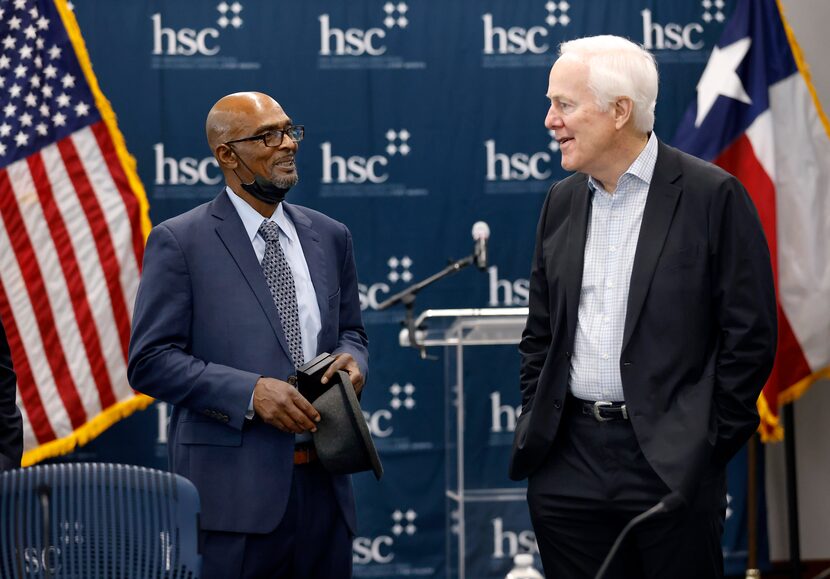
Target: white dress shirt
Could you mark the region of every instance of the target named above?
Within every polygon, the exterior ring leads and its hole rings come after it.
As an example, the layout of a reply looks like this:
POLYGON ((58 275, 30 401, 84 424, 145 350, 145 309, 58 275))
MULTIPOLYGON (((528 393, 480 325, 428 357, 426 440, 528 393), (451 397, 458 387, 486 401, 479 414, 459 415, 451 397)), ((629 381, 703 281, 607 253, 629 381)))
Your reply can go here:
MULTIPOLYGON (((313 358, 317 352, 317 337, 321 327, 321 316, 314 287, 300 241, 293 223, 284 210, 283 205, 279 204, 269 219, 279 226, 279 241, 293 275, 298 307, 304 362, 313 358)), ((226 186, 226 191, 240 218, 260 264, 264 257, 266 242, 257 232, 265 218, 226 186)), ((247 418, 253 418, 253 395, 248 408, 247 418)))
POLYGON ((620 368, 621 352, 631 273, 646 201, 656 161, 658 144, 653 131, 644 149, 618 181, 617 188, 613 194, 606 192, 599 182, 589 177, 588 184, 592 197, 591 212, 586 241, 582 283, 574 348, 570 368, 570 390, 575 397, 588 400, 624 401, 620 368))

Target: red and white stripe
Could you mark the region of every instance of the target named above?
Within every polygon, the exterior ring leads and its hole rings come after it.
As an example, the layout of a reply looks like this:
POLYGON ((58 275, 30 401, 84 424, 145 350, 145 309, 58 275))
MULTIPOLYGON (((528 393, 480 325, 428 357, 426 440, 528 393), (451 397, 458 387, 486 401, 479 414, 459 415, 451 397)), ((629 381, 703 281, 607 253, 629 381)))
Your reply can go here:
POLYGON ((18 379, 19 404, 25 419, 26 450, 71 434, 111 405, 133 396, 126 379, 127 352, 132 308, 138 286, 143 247, 139 205, 120 163, 106 126, 101 121, 0 170, 0 246, 12 249, 0 253, 0 312, 8 335, 18 379))
POLYGON ((806 80, 799 71, 769 88, 769 109, 759 116, 744 134, 724 151, 715 162, 736 176, 745 184, 759 212, 771 249, 776 278, 779 307, 779 343, 775 365, 764 394, 772 409, 777 409, 779 394, 802 380, 830 366, 830 325, 827 320, 830 292, 830 137, 825 129, 806 80))

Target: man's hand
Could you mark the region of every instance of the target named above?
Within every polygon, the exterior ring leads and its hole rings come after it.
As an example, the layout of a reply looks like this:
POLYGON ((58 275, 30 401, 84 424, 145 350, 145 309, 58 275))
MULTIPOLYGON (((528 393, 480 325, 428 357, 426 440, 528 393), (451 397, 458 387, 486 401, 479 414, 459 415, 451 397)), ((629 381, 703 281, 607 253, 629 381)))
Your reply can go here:
POLYGON ((253 405, 255 413, 265 422, 285 432, 300 433, 307 431, 316 432, 316 424, 320 419, 320 415, 308 401, 293 386, 286 382, 272 378, 262 377, 256 382, 253 398, 253 405))
POLYGON ((349 374, 350 380, 357 394, 361 392, 365 381, 356 361, 354 359, 351 354, 345 353, 337 354, 335 361, 329 367, 321 379, 321 383, 326 384, 334 375, 338 370, 344 370, 349 374))

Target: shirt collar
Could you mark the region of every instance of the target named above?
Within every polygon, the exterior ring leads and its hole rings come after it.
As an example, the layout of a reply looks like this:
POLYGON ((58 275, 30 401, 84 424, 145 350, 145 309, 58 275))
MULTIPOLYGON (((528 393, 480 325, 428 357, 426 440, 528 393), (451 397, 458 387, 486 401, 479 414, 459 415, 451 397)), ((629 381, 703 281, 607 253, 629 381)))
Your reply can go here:
MULTIPOLYGON (((650 185, 653 175, 657 157, 658 141, 655 132, 652 131, 645 147, 638 156, 620 178, 620 182, 625 175, 630 175, 637 178, 647 185, 650 185)), ((599 190, 606 191, 593 177, 589 176, 588 181, 591 191, 599 190)))
MULTIPOLYGON (((263 221, 265 218, 246 202, 228 187, 224 188, 241 219, 249 239, 253 242, 263 221)), ((277 224, 283 233, 291 242, 295 242, 295 230, 291 225, 289 219, 284 210, 283 204, 281 202, 269 219, 277 224)))

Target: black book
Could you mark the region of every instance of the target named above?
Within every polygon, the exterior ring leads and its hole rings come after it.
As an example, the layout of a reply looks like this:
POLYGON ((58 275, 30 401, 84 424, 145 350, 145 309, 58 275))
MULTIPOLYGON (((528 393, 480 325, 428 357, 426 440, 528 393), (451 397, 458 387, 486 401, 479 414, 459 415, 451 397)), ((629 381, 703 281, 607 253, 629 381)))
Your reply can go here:
POLYGON ((310 402, 312 402, 327 390, 335 380, 334 378, 324 385, 320 382, 325 372, 331 364, 335 361, 335 356, 325 352, 320 354, 297 369, 297 385, 299 393, 305 397, 310 402))

